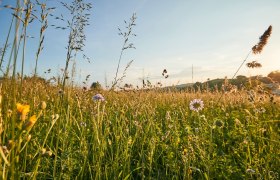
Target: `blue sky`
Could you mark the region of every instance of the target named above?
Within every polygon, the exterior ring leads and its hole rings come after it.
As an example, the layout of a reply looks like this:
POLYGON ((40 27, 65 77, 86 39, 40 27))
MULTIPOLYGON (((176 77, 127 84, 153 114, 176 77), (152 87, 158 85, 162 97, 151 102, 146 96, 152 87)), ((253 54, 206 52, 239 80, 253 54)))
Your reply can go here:
MULTIPOLYGON (((137 14, 136 26, 133 30, 137 37, 131 38, 136 48, 126 51, 121 62, 120 72, 122 72, 128 62, 133 59, 134 61, 128 71, 124 82, 141 85, 141 78, 149 79, 153 83, 160 81, 165 85, 180 84, 191 82, 191 67, 194 66, 194 81, 206 81, 207 79, 222 78, 226 76, 231 77, 235 72, 251 48, 257 43, 259 38, 269 25, 273 26, 272 35, 261 55, 251 55, 248 61, 257 60, 264 66, 256 70, 251 70, 243 66, 239 73, 248 76, 258 74, 267 75, 271 70, 280 70, 280 0, 234 0, 230 1, 220 0, 114 0, 87 0, 94 5, 91 14, 90 25, 86 29, 87 41, 84 53, 93 60, 90 64, 81 58, 77 57, 76 76, 76 82, 82 82, 87 74, 91 75, 90 82, 97 81, 104 85, 106 76, 108 85, 112 82, 116 69, 122 43, 122 39, 118 34, 117 27, 124 28, 124 21, 129 19, 134 12, 137 14), (161 76, 163 69, 167 69, 170 78, 165 79, 161 76)), ((51 68, 54 76, 61 73, 59 69, 64 67, 66 56, 67 32, 55 29, 50 26, 47 30, 44 48, 39 60, 39 72, 43 77, 45 70, 51 68)), ((34 68, 36 49, 38 45, 39 23, 35 22, 30 25, 28 34, 35 37, 27 42, 28 47, 26 58, 25 74, 30 74, 34 68)), ((3 47, 11 18, 11 11, 2 8, 0 12, 0 47, 3 47)), ((49 0, 46 5, 58 7, 53 15, 65 14, 65 10, 59 6, 56 0, 49 0)), ((2 5, 13 4, 16 0, 2 0, 2 5)), ((56 24, 59 22, 49 18, 49 24, 56 24)))

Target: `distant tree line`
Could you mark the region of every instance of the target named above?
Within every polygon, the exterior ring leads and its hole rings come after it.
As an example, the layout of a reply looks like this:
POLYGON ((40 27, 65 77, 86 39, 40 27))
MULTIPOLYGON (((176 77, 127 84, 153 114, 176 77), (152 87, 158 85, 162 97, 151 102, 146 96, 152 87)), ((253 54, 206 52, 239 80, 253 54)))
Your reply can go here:
POLYGON ((273 71, 268 74, 268 77, 272 79, 272 80, 277 82, 280 83, 280 72, 278 69, 277 71, 273 71))

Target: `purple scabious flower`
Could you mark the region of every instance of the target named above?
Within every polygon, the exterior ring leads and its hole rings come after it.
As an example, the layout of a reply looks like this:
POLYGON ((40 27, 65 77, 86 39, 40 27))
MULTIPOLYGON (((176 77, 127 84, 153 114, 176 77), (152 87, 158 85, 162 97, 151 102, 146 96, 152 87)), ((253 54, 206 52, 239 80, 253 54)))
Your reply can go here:
POLYGON ((200 99, 195 99, 191 101, 189 105, 190 109, 190 110, 198 112, 199 111, 203 109, 204 108, 204 104, 202 100, 200 99))
POLYGON ((93 101, 105 101, 105 99, 101 94, 97 94, 92 97, 93 101))

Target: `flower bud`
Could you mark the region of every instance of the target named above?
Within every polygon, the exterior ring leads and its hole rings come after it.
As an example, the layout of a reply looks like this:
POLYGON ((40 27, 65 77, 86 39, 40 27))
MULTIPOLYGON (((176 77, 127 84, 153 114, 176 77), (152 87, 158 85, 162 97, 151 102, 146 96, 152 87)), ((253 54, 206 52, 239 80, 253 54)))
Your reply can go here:
POLYGON ((32 136, 29 134, 26 138, 27 141, 30 141, 32 136))
POLYGON ((46 109, 47 105, 45 101, 42 101, 41 104, 40 108, 43 110, 46 109))
POLYGON ((42 147, 41 152, 43 156, 46 152, 46 149, 44 148, 43 149, 42 147))

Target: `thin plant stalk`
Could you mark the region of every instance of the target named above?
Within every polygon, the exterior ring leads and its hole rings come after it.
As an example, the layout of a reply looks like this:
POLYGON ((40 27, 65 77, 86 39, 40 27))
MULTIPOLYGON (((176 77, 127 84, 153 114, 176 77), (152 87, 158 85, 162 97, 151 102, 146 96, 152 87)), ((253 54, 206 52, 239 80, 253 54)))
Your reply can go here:
POLYGON ((68 70, 70 61, 73 57, 73 52, 75 49, 75 53, 82 51, 84 46, 85 46, 84 42, 86 38, 84 31, 85 26, 89 25, 88 20, 88 16, 91 15, 87 13, 92 7, 91 3, 86 3, 82 0, 74 0, 69 4, 61 2, 62 5, 70 12, 71 16, 71 20, 65 20, 61 14, 61 17, 56 17, 56 19, 58 19, 64 22, 67 22, 67 26, 65 27, 58 26, 57 29, 61 29, 65 30, 66 29, 70 30, 70 32, 68 38, 67 52, 65 65, 62 82, 62 88, 64 91, 66 84, 66 82, 69 77, 68 76, 68 70))
MULTIPOLYGON (((136 35, 132 33, 132 27, 136 25, 135 23, 136 19, 137 18, 135 13, 133 13, 132 18, 131 16, 130 21, 126 27, 127 31, 128 32, 122 32, 120 28, 118 28, 119 32, 119 35, 123 37, 124 39, 124 41, 121 50, 116 71, 113 83, 112 82, 111 90, 113 90, 118 83, 119 80, 123 78, 118 78, 118 75, 121 61, 124 51, 128 49, 135 48, 133 44, 134 43, 129 43, 129 37, 133 36, 137 36, 136 35)), ((132 61, 129 63, 128 63, 127 67, 129 67, 132 61)), ((125 24, 127 24, 126 20, 125 22, 124 20, 125 24)), ((125 73, 126 72, 122 73, 125 74, 125 73)), ((125 71, 127 70, 126 68, 125 71)))
MULTIPOLYGON (((235 78, 235 77, 241 68, 247 60, 252 52, 252 50, 250 50, 246 57, 240 65, 237 70, 234 74, 231 79, 235 78)), ((223 93, 222 93, 219 98, 217 102, 218 103, 219 103, 223 95, 223 93)))
MULTIPOLYGON (((247 60, 251 53, 256 54, 260 54, 262 51, 264 47, 267 43, 270 36, 272 32, 272 27, 271 24, 268 28, 259 39, 259 42, 254 46, 253 46, 242 63, 241 64, 235 73, 232 78, 233 79, 239 71, 243 65, 247 60)), ((224 94, 221 94, 217 102, 218 103, 219 103, 223 95, 224 94)))
POLYGON ((11 22, 8 33, 5 43, 2 54, 0 62, 0 69, 2 72, 2 65, 6 51, 6 50, 8 46, 8 42, 10 35, 12 27, 14 20, 15 17, 13 15, 11 22))
POLYGON ((26 4, 26 8, 25 17, 23 24, 24 28, 23 37, 23 43, 22 56, 22 60, 21 75, 20 92, 21 95, 22 91, 22 87, 24 71, 25 56, 26 46, 27 30, 27 29, 29 22, 32 10, 32 5, 30 1, 25 1, 27 2, 23 2, 26 4))
MULTIPOLYGON (((40 19, 41 25, 40 31, 39 44, 38 49, 36 54, 34 76, 37 76, 37 72, 39 56, 41 52, 43 49, 43 43, 45 38, 44 33, 46 29, 48 26, 47 15, 48 17, 49 12, 45 12, 46 10, 46 5, 44 4, 40 4, 37 0, 37 4, 40 5, 41 9, 41 21, 40 19)), ((49 8, 51 9, 47 9, 47 11, 48 11, 54 8, 49 8)))
MULTIPOLYGON (((17 53, 18 33, 20 24, 20 20, 17 18, 16 17, 15 26, 15 32, 14 45, 13 43, 14 49, 14 67, 12 79, 12 92, 13 92, 12 96, 12 100, 13 104, 16 104, 16 94, 17 92, 16 87, 16 83, 15 79, 16 71, 17 53)), ((16 156, 15 151, 12 151, 11 154, 11 179, 18 179, 18 175, 17 168, 15 160, 16 156)), ((12 140, 15 141, 15 130, 16 116, 14 113, 13 116, 11 125, 12 133, 11 131, 12 140)), ((20 0, 18 0, 17 3, 17 7, 19 10, 20 6, 20 0)), ((18 11, 17 11, 16 12, 17 17, 19 13, 18 11)))
POLYGON ((12 57, 14 56, 13 69, 13 72, 17 71, 16 70, 16 66, 15 68, 14 64, 16 64, 15 58, 16 60, 19 52, 19 51, 22 40, 22 38, 20 38, 18 43, 17 47, 13 45, 12 48, 12 52, 11 50, 12 54, 11 52, 9 60, 7 67, 6 66, 6 71, 5 76, 8 77, 10 72, 11 66, 12 57), (16 49, 16 53, 13 54, 15 47, 16 49))
POLYGON ((20 83, 21 81, 20 86, 20 95, 22 92, 22 88, 23 84, 22 86, 23 80, 24 68, 25 56, 26 42, 26 34, 27 28, 28 27, 24 26, 24 30, 23 41, 22 56, 22 62, 21 71, 21 75, 20 79, 21 79, 20 83))

